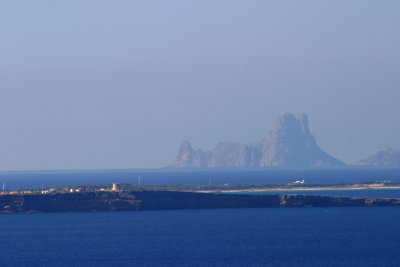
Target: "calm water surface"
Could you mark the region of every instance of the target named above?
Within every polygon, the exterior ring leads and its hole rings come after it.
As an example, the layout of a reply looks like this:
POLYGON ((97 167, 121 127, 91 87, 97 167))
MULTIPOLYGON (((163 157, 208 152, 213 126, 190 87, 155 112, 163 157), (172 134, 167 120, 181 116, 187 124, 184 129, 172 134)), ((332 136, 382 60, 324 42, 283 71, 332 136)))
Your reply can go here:
POLYGON ((109 170, 43 171, 0 171, 0 184, 4 182, 9 189, 58 185, 80 184, 125 182, 137 184, 140 175, 142 184, 206 184, 210 183, 215 184, 285 184, 300 179, 305 179, 308 184, 322 184, 355 183, 377 181, 390 180, 400 182, 400 168, 365 168, 348 167, 344 168, 318 168, 296 169, 275 168, 233 169, 143 169, 109 170))
POLYGON ((399 266, 400 258, 398 251, 400 243, 400 208, 389 207, 379 208, 315 208, 187 210, 97 213, 67 213, 16 215, 0 215, 0 266, 399 266))

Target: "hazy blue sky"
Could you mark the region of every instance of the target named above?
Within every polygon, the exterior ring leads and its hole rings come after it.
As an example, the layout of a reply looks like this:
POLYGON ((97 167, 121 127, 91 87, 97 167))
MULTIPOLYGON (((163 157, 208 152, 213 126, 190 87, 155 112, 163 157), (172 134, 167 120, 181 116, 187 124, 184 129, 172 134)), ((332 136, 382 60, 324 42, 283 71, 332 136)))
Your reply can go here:
POLYGON ((174 158, 181 141, 189 139, 196 148, 212 149, 220 140, 248 143, 261 139, 271 128, 276 117, 286 112, 307 113, 310 119, 310 127, 322 149, 343 161, 351 163, 386 147, 400 148, 400 0, 372 1, 298 1, 256 1, 189 1, 103 1, 99 0, 35 1, 1 0, 0 8, 0 169, 17 169, 143 168, 166 166, 174 158))

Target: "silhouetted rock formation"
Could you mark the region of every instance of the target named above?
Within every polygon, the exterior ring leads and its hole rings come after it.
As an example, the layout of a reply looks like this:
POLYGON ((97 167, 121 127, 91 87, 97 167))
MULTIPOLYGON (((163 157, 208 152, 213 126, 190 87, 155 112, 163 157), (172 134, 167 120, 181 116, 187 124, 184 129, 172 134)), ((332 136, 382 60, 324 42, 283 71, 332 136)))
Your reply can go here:
POLYGON ((299 118, 295 118, 291 113, 287 113, 278 118, 272 131, 260 141, 253 144, 248 145, 226 142, 220 143, 211 151, 205 152, 201 150, 194 150, 187 140, 182 145, 175 160, 170 167, 175 167, 184 168, 189 167, 193 168, 200 167, 267 167, 271 166, 290 167, 331 166, 343 166, 344 164, 320 149, 315 139, 308 129, 308 117, 303 113, 299 118))
POLYGON ((319 148, 315 139, 309 130, 307 116, 303 113, 297 120, 292 114, 288 113, 278 118, 274 128, 267 137, 266 136, 262 142, 263 157, 261 159, 260 166, 340 166, 345 164, 332 157, 319 148))
POLYGON ((387 149, 378 152, 372 155, 371 156, 357 162, 356 165, 363 166, 400 166, 400 151, 391 148, 387 148, 387 149))
POLYGON ((183 168, 192 166, 197 167, 206 167, 206 156, 204 152, 200 149, 196 150, 193 149, 191 145, 188 141, 184 141, 181 145, 180 150, 179 148, 178 155, 179 155, 175 160, 172 165, 175 167, 183 168))

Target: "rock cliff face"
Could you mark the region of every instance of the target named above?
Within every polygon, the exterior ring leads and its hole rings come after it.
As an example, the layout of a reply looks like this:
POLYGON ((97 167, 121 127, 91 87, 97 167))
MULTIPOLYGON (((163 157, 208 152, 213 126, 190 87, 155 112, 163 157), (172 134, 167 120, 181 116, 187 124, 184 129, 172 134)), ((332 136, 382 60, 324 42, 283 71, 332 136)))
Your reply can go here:
POLYGON ((391 148, 387 148, 387 149, 378 152, 372 155, 371 156, 357 162, 356 165, 363 166, 400 166, 400 151, 391 148))
POLYGON ((344 164, 320 149, 315 139, 309 130, 307 116, 303 113, 298 119, 288 112, 277 119, 274 129, 260 141, 249 145, 225 142, 219 144, 211 151, 194 150, 188 141, 184 142, 181 147, 176 158, 170 167, 186 168, 207 167, 267 167, 271 166, 288 167, 330 166, 343 166, 344 164))
POLYGON ((34 194, 0 195, 0 213, 24 213, 47 212, 70 212, 93 211, 129 211, 141 209, 141 201, 136 199, 135 196, 128 192, 83 192, 79 193, 69 193, 47 194, 34 194))
POLYGON ((340 207, 353 206, 357 207, 376 206, 400 206, 400 198, 365 198, 330 196, 294 195, 283 194, 281 195, 263 195, 229 194, 199 193, 191 192, 155 191, 123 191, 121 192, 90 192, 70 193, 43 195, 0 195, 0 214, 17 213, 58 212, 132 211, 147 210, 195 209, 230 208, 272 208, 295 207, 340 207))

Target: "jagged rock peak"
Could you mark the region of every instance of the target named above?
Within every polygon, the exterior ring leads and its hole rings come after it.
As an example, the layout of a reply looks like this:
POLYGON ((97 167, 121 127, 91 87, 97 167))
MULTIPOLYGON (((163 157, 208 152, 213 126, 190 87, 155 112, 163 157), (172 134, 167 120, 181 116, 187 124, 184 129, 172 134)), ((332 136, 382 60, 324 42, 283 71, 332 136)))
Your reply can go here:
POLYGON ((308 118, 306 114, 302 114, 297 118, 291 113, 287 113, 277 118, 273 130, 266 136, 262 140, 249 145, 245 145, 236 143, 224 142, 220 143, 211 151, 194 150, 188 141, 183 142, 176 158, 171 167, 267 167, 271 166, 290 167, 331 166, 342 166, 345 164, 320 149, 308 126, 308 118))
POLYGON ((180 147, 180 151, 182 152, 189 151, 193 150, 191 143, 187 140, 186 140, 182 142, 180 147))
POLYGON ((262 142, 262 157, 260 162, 260 166, 293 166, 301 167, 314 166, 340 166, 345 165, 341 162, 320 149, 315 139, 309 130, 308 123, 308 118, 306 114, 302 114, 297 118, 291 113, 286 113, 278 118, 272 131, 266 136, 262 142))
POLYGON ((274 131, 294 131, 299 130, 304 133, 307 134, 309 133, 308 121, 308 117, 305 113, 300 114, 298 118, 297 118, 291 113, 285 113, 277 118, 277 119, 274 126, 274 131))
POLYGON ((400 166, 400 151, 389 147, 384 150, 378 152, 368 157, 357 162, 356 165, 363 166, 400 166))
POLYGON ((195 150, 192 146, 188 140, 182 142, 181 146, 178 152, 178 154, 171 166, 176 167, 182 168, 193 167, 205 167, 205 153, 200 149, 195 150))

